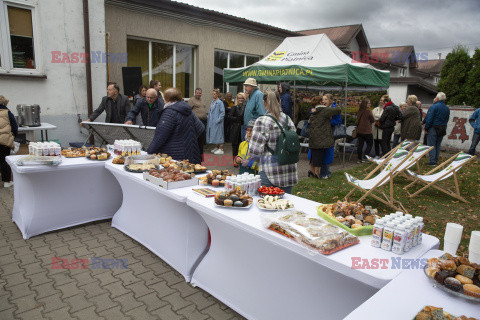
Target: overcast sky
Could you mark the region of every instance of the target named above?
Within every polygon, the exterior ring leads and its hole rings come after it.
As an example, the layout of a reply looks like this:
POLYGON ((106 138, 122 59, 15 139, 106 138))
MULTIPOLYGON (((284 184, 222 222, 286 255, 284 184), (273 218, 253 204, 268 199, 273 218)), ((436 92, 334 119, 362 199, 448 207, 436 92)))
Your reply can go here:
POLYGON ((480 47, 480 0, 404 0, 400 1, 384 0, 284 0, 248 0, 236 1, 214 0, 180 0, 182 2, 286 29, 294 31, 318 28, 362 23, 368 40, 371 47, 414 45, 417 54, 427 52, 429 59, 438 59, 437 53, 442 53, 442 59, 455 45, 460 44, 469 46, 471 56, 475 47, 480 47))

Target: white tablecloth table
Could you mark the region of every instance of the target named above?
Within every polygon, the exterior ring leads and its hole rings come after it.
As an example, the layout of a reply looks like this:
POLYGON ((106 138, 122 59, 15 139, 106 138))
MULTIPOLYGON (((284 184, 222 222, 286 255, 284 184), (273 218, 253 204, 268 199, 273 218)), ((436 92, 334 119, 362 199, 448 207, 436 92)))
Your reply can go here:
MULTIPOLYGON (((248 210, 219 208, 214 206, 213 199, 190 196, 187 203, 201 215, 210 229, 212 241, 208 252, 195 270, 191 281, 193 285, 199 286, 244 316, 249 319, 341 319, 372 296, 402 271, 397 269, 352 269, 352 258, 358 257, 368 259, 378 258, 390 260, 398 255, 370 246, 371 236, 363 236, 358 244, 327 256, 320 254, 312 254, 310 250, 288 238, 261 226, 260 211, 255 205, 248 210)), ((430 249, 438 247, 438 239, 424 234, 422 245, 415 247, 402 257, 407 258, 419 258, 430 249)), ((286 197, 293 200, 296 209, 316 217, 316 202, 289 195, 286 197)))
POLYGON ((22 156, 17 156, 9 156, 5 159, 12 169, 14 181, 14 204, 12 217, 22 233, 24 239, 50 231, 99 220, 112 218, 113 214, 118 210, 122 200, 122 191, 117 181, 105 168, 105 161, 92 161, 85 158, 64 158, 61 164, 55 167, 43 166, 16 166, 15 161, 22 156))
POLYGON ((166 190, 143 179, 142 173, 131 173, 124 170, 124 166, 107 163, 106 168, 113 174, 120 184, 123 191, 123 203, 112 219, 112 226, 118 229, 130 237, 142 244, 184 276, 187 282, 190 281, 193 270, 206 251, 208 244, 208 229, 203 219, 191 208, 186 204, 187 196, 192 187, 170 190, 166 190))
MULTIPOLYGON (((456 316, 464 315, 468 317, 474 317, 478 318, 480 315, 480 303, 476 303, 450 294, 440 289, 433 286, 431 281, 425 275, 423 269, 415 268, 405 270, 401 274, 379 291, 372 297, 349 314, 345 319, 353 320, 364 319, 414 319, 417 313, 426 306, 430 306, 441 307, 446 311, 456 316)), ((427 259, 441 256, 444 252, 439 250, 431 250, 421 257, 427 259)))
POLYGON ((41 136, 42 143, 44 140, 43 131, 45 131, 45 137, 48 142, 48 130, 53 130, 57 128, 57 127, 51 124, 47 123, 41 123, 41 125, 36 127, 32 127, 24 126, 18 128, 18 132, 21 133, 25 133, 26 135, 26 139, 29 141, 34 142, 36 141, 35 136, 35 132, 40 130, 41 136))

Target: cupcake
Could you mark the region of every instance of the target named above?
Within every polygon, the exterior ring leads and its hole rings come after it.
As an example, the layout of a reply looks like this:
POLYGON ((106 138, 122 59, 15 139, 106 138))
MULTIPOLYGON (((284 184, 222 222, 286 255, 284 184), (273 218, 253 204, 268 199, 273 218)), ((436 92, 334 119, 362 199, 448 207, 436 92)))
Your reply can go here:
POLYGON ((455 271, 457 266, 453 260, 444 260, 440 262, 440 267, 445 270, 450 270, 455 271))
POLYGON ((219 180, 215 180, 217 179, 213 180, 212 180, 211 184, 212 186, 217 187, 219 186, 219 180))
POLYGON ((461 282, 455 278, 451 277, 449 277, 445 279, 444 283, 445 287, 453 291, 458 292, 462 291, 463 286, 461 282))
POLYGON ((225 199, 227 200, 224 200, 224 206, 231 207, 233 205, 233 201, 229 199, 225 199))
POLYGON ((472 284, 465 284, 463 287, 464 294, 468 295, 473 297, 480 298, 480 287, 477 286, 472 284))

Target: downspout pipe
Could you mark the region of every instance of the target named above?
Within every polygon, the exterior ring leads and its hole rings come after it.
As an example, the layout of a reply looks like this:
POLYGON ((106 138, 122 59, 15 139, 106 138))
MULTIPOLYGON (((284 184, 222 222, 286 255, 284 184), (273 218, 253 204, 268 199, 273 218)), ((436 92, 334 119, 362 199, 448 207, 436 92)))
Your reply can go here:
MULTIPOLYGON (((91 51, 90 44, 90 39, 89 16, 89 11, 88 0, 83 0, 83 9, 84 31, 84 44, 86 55, 86 65, 85 63, 86 70, 87 104, 88 116, 93 113, 92 83, 91 64, 91 59, 90 55, 91 51)), ((93 134, 90 138, 90 142, 93 146, 94 142, 93 134)))

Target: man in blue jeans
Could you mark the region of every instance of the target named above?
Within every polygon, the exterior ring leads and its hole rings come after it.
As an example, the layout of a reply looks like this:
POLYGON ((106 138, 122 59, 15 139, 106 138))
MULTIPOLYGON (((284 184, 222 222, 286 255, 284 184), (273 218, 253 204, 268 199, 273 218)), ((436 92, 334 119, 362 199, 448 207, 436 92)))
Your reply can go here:
POLYGON ((472 115, 469 120, 469 122, 474 129, 474 134, 472 139, 472 143, 468 152, 471 156, 475 155, 475 151, 476 147, 480 141, 480 108, 478 108, 472 115))
POLYGON ((448 107, 445 103, 446 97, 445 93, 439 92, 434 100, 434 104, 429 108, 425 121, 425 129, 427 132, 427 142, 428 146, 435 146, 429 153, 429 161, 428 165, 437 165, 439 158, 441 143, 443 138, 446 134, 446 130, 450 115, 450 111, 448 107))

